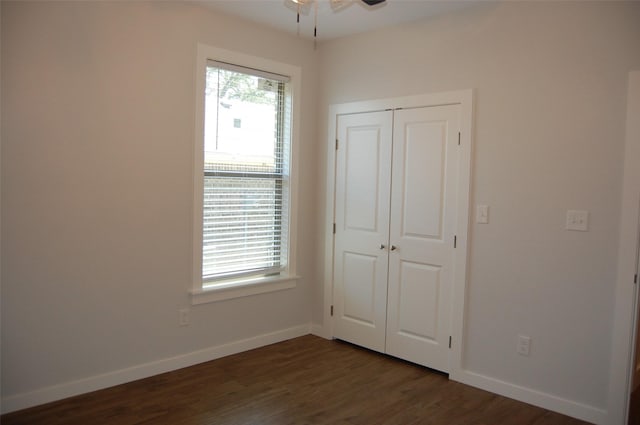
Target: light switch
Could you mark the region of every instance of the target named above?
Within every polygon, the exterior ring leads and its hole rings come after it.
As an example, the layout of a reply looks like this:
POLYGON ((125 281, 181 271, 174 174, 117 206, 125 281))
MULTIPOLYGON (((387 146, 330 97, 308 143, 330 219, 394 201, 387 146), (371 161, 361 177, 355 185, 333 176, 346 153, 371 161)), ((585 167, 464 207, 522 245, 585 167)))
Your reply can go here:
POLYGON ((588 211, 580 210, 568 210, 566 217, 566 230, 583 231, 588 231, 588 211))
POLYGON ((476 222, 480 224, 485 224, 489 223, 489 207, 486 205, 477 205, 476 212, 476 222))

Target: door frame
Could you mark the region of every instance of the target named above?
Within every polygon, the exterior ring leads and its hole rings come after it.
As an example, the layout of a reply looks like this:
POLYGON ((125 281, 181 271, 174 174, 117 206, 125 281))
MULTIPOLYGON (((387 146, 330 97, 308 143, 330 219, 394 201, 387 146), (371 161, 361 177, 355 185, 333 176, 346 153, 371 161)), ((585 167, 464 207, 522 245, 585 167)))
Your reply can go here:
POLYGON ((635 320, 638 315, 638 284, 633 283, 637 258, 636 244, 640 226, 637 219, 640 215, 640 169, 637 165, 640 161, 640 123, 637 119, 640 108, 640 71, 631 71, 628 78, 627 105, 622 196, 618 253, 617 279, 615 283, 615 306, 613 314, 612 344, 609 379, 609 389, 606 416, 606 424, 626 425, 629 408, 629 399, 631 392, 631 379, 634 367, 635 320))
POLYGON ((452 343, 450 357, 450 378, 456 380, 463 368, 463 362, 467 284, 467 266, 469 254, 469 238, 472 155, 473 113, 474 90, 464 90, 381 99, 329 105, 326 162, 326 190, 324 270, 323 325, 320 335, 329 339, 333 338, 333 320, 331 315, 333 299, 334 251, 335 194, 336 186, 336 135, 338 115, 408 108, 453 105, 460 104, 460 142, 461 148, 459 157, 456 229, 457 243, 455 258, 451 313, 451 331, 452 343))

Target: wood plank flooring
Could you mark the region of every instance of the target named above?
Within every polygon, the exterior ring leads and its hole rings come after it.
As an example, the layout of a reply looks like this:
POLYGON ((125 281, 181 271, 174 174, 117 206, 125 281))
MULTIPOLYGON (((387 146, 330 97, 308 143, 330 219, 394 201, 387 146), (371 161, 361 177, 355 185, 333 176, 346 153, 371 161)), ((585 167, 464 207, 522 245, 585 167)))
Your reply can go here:
POLYGON ((633 391, 630 397, 630 401, 628 421, 628 425, 640 425, 640 388, 633 391))
POLYGON ((313 424, 360 425, 391 424, 456 425, 578 425, 584 422, 447 380, 446 375, 338 341, 329 341, 309 335, 291 340, 130 383, 5 415, 0 418, 2 425, 46 424, 85 425, 114 424, 231 425, 258 424, 262 425, 313 424))

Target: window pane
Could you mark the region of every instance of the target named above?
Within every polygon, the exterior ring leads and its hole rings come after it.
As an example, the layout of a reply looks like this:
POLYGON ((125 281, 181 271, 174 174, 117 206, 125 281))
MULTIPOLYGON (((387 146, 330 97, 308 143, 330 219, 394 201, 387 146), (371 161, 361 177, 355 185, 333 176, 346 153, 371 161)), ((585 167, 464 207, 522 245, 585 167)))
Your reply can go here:
POLYGON ((288 169, 290 102, 286 96, 286 82, 208 65, 206 78, 205 117, 203 230, 203 278, 210 281, 243 275, 279 273, 286 265, 288 224, 288 169))
POLYGON ((224 178, 214 177, 205 179, 203 226, 204 231, 203 246, 203 275, 207 278, 250 270, 278 268, 280 266, 281 202, 277 199, 280 195, 278 188, 281 184, 278 180, 270 179, 240 178, 224 178))
POLYGON ((278 122, 281 103, 279 89, 284 83, 224 69, 208 67, 205 106, 205 170, 220 169, 265 172, 276 172, 281 166, 278 122))

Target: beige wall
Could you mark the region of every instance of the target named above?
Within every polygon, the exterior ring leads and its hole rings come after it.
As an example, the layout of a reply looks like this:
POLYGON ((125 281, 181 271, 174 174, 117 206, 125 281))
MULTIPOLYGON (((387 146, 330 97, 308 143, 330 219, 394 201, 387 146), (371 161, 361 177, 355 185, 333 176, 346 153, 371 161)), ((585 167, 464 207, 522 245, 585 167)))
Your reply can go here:
POLYGON ((323 257, 324 163, 328 105, 342 102, 471 88, 476 89, 472 202, 491 205, 491 224, 471 227, 465 367, 470 371, 554 397, 569 399, 595 409, 606 408, 620 211, 627 71, 640 68, 640 2, 482 3, 455 13, 403 26, 324 43, 315 52, 311 43, 185 3, 2 2, 2 155, 1 174, 2 194, 2 396, 11 397, 300 325, 323 323, 323 257), (301 281, 296 289, 191 308, 191 327, 178 328, 178 309, 189 306, 192 199, 192 170, 195 43, 199 42, 302 66, 303 75, 298 256, 301 281), (590 210, 590 232, 584 233, 564 231, 566 209, 590 210), (532 337, 531 357, 519 357, 514 349, 518 333, 532 337))
MULTIPOLYGON (((472 372, 554 397, 584 404, 594 411, 606 408, 609 370, 624 141, 627 73, 640 67, 640 3, 556 2, 505 2, 487 3, 430 20, 329 42, 320 47, 320 140, 326 140, 327 106, 336 103, 471 88, 476 90, 472 202, 490 205, 490 225, 471 225, 464 367, 472 372), (584 209, 590 212, 590 231, 585 233, 564 231, 567 209, 584 209), (516 340, 518 333, 532 337, 531 357, 523 357, 516 354, 516 340)), ((314 321, 322 322, 322 294, 315 292, 314 321)))
POLYGON ((310 323, 310 289, 315 281, 313 230, 316 217, 313 194, 316 180, 313 141, 315 137, 316 64, 312 43, 181 2, 3 2, 2 27, 2 396, 10 397, 251 337, 310 323), (178 309, 190 306, 192 187, 194 116, 194 68, 197 42, 301 66, 303 82, 300 155, 298 272, 302 277, 296 289, 191 307, 191 326, 178 327, 178 309))

